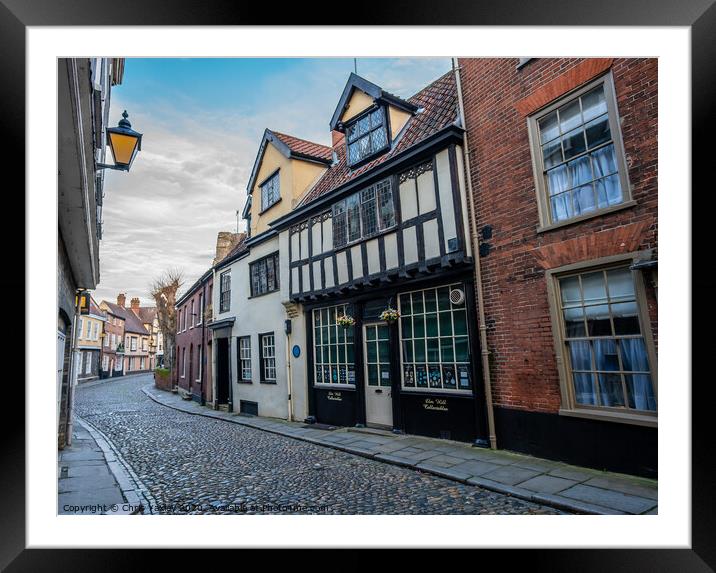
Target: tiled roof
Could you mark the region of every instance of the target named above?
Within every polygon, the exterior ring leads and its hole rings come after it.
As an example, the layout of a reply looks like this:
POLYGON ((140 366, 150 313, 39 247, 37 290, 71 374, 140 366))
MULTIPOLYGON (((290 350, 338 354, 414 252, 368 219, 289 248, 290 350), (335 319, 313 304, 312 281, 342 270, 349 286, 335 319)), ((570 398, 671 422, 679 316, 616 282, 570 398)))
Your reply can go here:
POLYGON ((309 190, 299 203, 298 207, 303 206, 392 158, 456 121, 458 117, 457 106, 457 94, 454 75, 451 70, 408 99, 409 103, 416 105, 421 110, 410 119, 395 148, 353 171, 348 167, 346 159, 346 147, 344 143, 337 147, 338 163, 330 167, 313 188, 309 190))
POLYGON ((137 315, 129 309, 107 301, 101 301, 110 309, 109 312, 114 315, 125 320, 124 329, 128 332, 132 332, 146 335, 150 334, 145 328, 137 315))
POLYGON ((92 315, 106 317, 106 313, 100 309, 95 301, 91 296, 90 299, 90 306, 89 310, 92 315))
POLYGON ((156 307, 140 307, 138 310, 138 315, 141 321, 145 324, 152 323, 157 314, 157 310, 156 307))
POLYGON ((319 144, 302 139, 293 136, 270 130, 275 136, 289 148, 291 152, 299 154, 324 161, 331 161, 332 157, 332 147, 319 144))

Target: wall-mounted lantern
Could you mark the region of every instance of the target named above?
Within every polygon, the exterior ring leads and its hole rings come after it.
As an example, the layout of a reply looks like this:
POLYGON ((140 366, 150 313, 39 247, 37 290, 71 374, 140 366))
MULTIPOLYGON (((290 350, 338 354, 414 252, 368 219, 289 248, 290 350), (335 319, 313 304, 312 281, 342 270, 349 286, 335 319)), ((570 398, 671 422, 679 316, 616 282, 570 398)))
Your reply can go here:
POLYGON ((107 128, 108 141, 114 160, 114 165, 106 164, 98 164, 97 169, 106 168, 125 171, 129 171, 132 164, 137 154, 141 149, 141 144, 142 134, 131 129, 131 124, 128 119, 128 114, 125 109, 117 127, 111 128, 107 128))

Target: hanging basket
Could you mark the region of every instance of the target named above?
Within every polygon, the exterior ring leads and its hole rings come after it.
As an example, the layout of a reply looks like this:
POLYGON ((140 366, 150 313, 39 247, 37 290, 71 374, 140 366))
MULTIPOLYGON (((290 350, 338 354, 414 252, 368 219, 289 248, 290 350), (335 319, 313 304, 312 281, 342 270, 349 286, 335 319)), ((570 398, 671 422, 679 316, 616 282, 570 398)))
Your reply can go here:
POLYGON ((342 316, 338 316, 336 320, 337 324, 346 328, 350 327, 355 325, 355 320, 352 316, 348 315, 340 315, 342 316))
POLYGON ((400 317, 400 313, 395 309, 389 307, 383 311, 380 316, 380 319, 386 322, 391 323, 396 322, 400 317))

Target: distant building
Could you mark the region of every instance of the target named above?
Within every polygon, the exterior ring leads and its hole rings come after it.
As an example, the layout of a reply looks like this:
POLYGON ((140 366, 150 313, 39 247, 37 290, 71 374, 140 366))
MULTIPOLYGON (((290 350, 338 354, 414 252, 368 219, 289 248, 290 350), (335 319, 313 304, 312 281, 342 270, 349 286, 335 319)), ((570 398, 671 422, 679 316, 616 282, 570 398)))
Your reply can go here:
POLYGON ((124 375, 124 339, 125 309, 116 304, 107 302, 103 300, 100 304, 100 308, 106 313, 107 320, 104 324, 104 337, 102 349, 102 377, 112 377, 124 375))
POLYGON ((140 306, 140 300, 137 298, 132 298, 130 305, 131 311, 139 318, 145 329, 150 334, 148 347, 149 351, 148 366, 148 370, 153 370, 158 366, 159 358, 163 358, 163 342, 158 320, 156 307, 140 306), (162 343, 162 350, 161 355, 158 355, 158 349, 160 340, 162 343))
MULTIPOLYGON (((120 371, 126 374, 150 371, 150 341, 151 333, 145 327, 139 316, 126 306, 126 296, 123 292, 117 296, 117 304, 102 301, 101 306, 110 315, 114 316, 121 324, 115 326, 109 334, 117 336, 121 335, 118 328, 122 329, 120 342, 115 349, 112 358, 116 361, 113 372, 116 376, 120 371), (121 362, 121 369, 116 367, 121 362)), ((137 306, 140 299, 133 299, 133 300, 137 306)))
POLYGON ((103 339, 104 324, 107 320, 107 316, 97 305, 94 299, 90 297, 89 314, 81 316, 77 342, 77 347, 79 351, 77 355, 77 379, 78 383, 86 382, 99 379, 101 369, 101 354, 103 339))
POLYGON ((97 162, 105 162, 106 132, 109 116, 111 87, 122 82, 124 63, 123 58, 60 58, 57 63, 58 99, 58 251, 57 281, 58 285, 57 358, 57 411, 58 445, 60 449, 71 442, 73 386, 76 382, 79 350, 75 345, 80 325, 75 301, 78 291, 94 289, 99 281, 99 244, 102 234, 102 211, 104 172, 97 168, 97 162))

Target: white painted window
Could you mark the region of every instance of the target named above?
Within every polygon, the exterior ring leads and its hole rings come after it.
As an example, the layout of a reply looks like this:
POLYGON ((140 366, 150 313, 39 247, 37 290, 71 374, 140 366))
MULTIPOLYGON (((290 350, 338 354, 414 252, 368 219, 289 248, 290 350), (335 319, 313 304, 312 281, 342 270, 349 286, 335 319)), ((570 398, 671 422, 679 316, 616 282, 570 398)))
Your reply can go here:
POLYGON ((182 358, 182 372, 181 377, 185 379, 186 373, 186 348, 183 349, 182 358))
POLYGON ((203 347, 199 346, 198 349, 198 360, 197 373, 196 382, 201 382, 202 373, 202 369, 203 363, 202 365, 203 357, 203 347))
POLYGON ((251 358, 251 337, 239 337, 239 370, 240 380, 243 381, 250 382, 252 377, 251 358))
POLYGON ((355 370, 354 345, 354 326, 342 326, 337 323, 337 318, 348 313, 346 305, 339 305, 326 308, 313 310, 315 382, 317 384, 333 384, 354 385, 356 377, 355 370))
POLYGON ((202 324, 203 320, 203 315, 204 311, 203 306, 204 306, 203 293, 199 293, 198 306, 198 319, 197 324, 202 324))
POLYGON ((190 323, 190 328, 193 328, 195 325, 195 304, 193 298, 191 301, 190 323))
POLYGON ((271 382, 276 380, 275 340, 274 333, 267 334, 261 335, 260 334, 262 370, 261 368, 262 381, 271 382))
POLYGON ((85 352, 85 374, 90 374, 91 372, 92 354, 89 352, 85 352))

